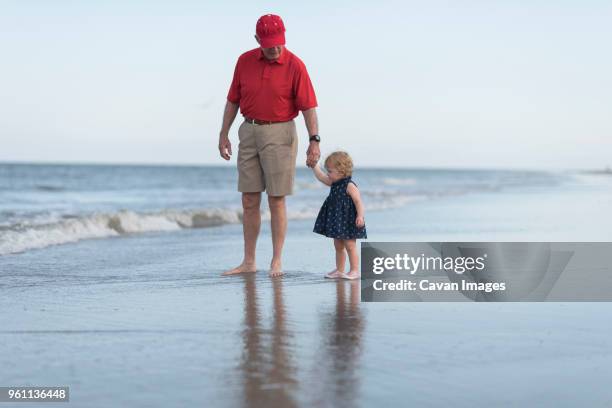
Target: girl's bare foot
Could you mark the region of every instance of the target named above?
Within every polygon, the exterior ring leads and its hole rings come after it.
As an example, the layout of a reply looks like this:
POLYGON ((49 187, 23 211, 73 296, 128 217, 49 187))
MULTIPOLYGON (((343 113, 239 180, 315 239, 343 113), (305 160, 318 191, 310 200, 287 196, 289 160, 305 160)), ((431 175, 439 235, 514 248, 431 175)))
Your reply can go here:
POLYGON ((237 274, 244 273, 252 273, 256 272, 256 268, 255 263, 244 263, 243 261, 243 263, 236 267, 232 269, 226 271, 221 274, 224 276, 237 274))
POLYGON ((348 272, 344 277, 346 279, 352 280, 359 279, 360 275, 359 271, 358 270, 354 271, 352 270, 348 272))
POLYGON ((343 273, 341 273, 336 269, 335 269, 324 276, 326 277, 324 278, 332 279, 336 279, 344 277, 343 273))

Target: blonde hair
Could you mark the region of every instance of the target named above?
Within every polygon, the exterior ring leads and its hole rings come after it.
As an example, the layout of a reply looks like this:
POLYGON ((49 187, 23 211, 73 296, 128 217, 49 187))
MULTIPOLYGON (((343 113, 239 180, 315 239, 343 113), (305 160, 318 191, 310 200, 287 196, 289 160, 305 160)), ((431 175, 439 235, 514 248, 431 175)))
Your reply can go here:
POLYGON ((341 151, 335 151, 327 156, 324 164, 327 169, 332 164, 344 177, 348 177, 352 175, 353 167, 353 162, 350 156, 347 152, 341 151))

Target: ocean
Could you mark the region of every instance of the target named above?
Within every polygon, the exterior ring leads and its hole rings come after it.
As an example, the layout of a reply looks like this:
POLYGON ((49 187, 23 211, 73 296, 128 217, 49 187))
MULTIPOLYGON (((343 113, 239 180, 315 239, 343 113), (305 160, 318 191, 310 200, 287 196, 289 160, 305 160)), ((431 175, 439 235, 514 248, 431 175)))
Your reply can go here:
MULTIPOLYGON (((332 281, 322 278, 335 265, 332 241, 312 232, 314 217, 329 190, 318 184, 308 169, 298 168, 295 194, 286 200, 290 217, 283 258, 283 278, 271 279, 266 275, 272 251, 265 199, 261 202, 264 218, 257 248, 258 273, 247 276, 221 277, 223 271, 240 263, 243 246, 235 168, 227 167, 1 164, 0 177, 0 386, 69 386, 71 405, 81 407, 131 406, 136 407, 199 406, 232 407, 282 406, 286 407, 423 406, 537 406, 542 407, 609 406, 612 401, 608 383, 612 375, 611 303, 360 303, 360 282, 332 281)), ((577 172, 426 169, 359 169, 353 174, 364 198, 369 241, 612 241, 612 176, 577 172)))
MULTIPOLYGON (((83 165, 0 164, 0 255, 15 253, 94 238, 108 238, 137 233, 202 228, 240 222, 241 212, 236 173, 234 167, 220 167, 83 165)), ((519 189, 548 188, 572 182, 571 175, 546 172, 524 171, 409 169, 362 169, 355 172, 353 179, 358 183, 368 212, 402 207, 419 200, 432 200, 474 193, 492 193, 519 189)), ((297 171, 294 195, 287 199, 288 219, 311 219, 315 217, 329 189, 316 180, 309 169, 301 168, 297 171)), ((270 216, 264 204, 262 210, 264 219, 270 216)))

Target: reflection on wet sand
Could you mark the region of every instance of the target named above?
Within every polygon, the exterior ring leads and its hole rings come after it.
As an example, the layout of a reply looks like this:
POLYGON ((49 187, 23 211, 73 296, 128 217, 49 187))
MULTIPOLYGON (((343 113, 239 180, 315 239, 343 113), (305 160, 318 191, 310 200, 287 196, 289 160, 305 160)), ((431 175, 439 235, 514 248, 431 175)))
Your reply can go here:
POLYGON ((361 351, 361 344, 365 326, 365 319, 362 312, 360 302, 360 281, 337 281, 336 286, 336 303, 334 309, 322 313, 320 326, 321 344, 316 360, 315 377, 317 382, 313 405, 334 407, 351 406, 357 406, 360 382, 357 370, 361 351))
MULTIPOLYGON (((271 330, 267 330, 262 321, 262 314, 259 309, 255 275, 244 276, 244 328, 241 333, 244 346, 239 370, 243 379, 243 399, 245 406, 256 406, 293 407, 299 405, 296 399, 298 383, 295 348, 291 343, 294 336, 287 326, 287 312, 283 297, 283 279, 273 279, 273 318, 271 330)), ((309 365, 302 369, 302 373, 308 373, 309 377, 301 385, 310 389, 306 393, 309 406, 353 406, 357 401, 360 383, 357 371, 365 322, 360 305, 360 281, 337 281, 336 286, 336 297, 334 306, 322 314, 319 334, 320 338, 314 360, 300 360, 309 365)))
POLYGON ((282 284, 282 279, 273 279, 273 321, 271 330, 266 330, 262 325, 257 296, 255 275, 244 276, 244 311, 245 315, 243 336, 244 346, 241 364, 244 380, 244 402, 246 406, 260 407, 265 406, 292 407, 297 405, 293 398, 293 393, 297 384, 295 377, 296 369, 291 360, 289 340, 292 336, 288 331, 286 325, 286 313, 283 301, 282 284))

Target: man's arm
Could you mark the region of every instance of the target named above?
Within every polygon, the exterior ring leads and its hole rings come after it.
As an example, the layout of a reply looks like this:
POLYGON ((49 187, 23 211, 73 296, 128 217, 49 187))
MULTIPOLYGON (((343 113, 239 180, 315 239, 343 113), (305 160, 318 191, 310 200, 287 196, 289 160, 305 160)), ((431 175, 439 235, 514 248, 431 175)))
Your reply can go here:
POLYGON ((222 158, 229 160, 232 153, 231 147, 231 143, 229 139, 229 131, 234 120, 237 114, 239 108, 239 104, 233 103, 228 100, 225 106, 222 123, 222 126, 219 137, 219 151, 222 158))
MULTIPOLYGON (((302 112, 309 137, 314 135, 318 135, 318 120, 316 112, 316 108, 311 108, 302 112)), ((307 157, 306 166, 313 168, 319 160, 320 156, 319 142, 311 141, 308 148, 307 153, 307 157)))
POLYGON ((318 119, 316 111, 316 108, 310 108, 312 109, 304 110, 302 113, 304 117, 305 124, 308 131, 309 136, 318 135, 318 119))

